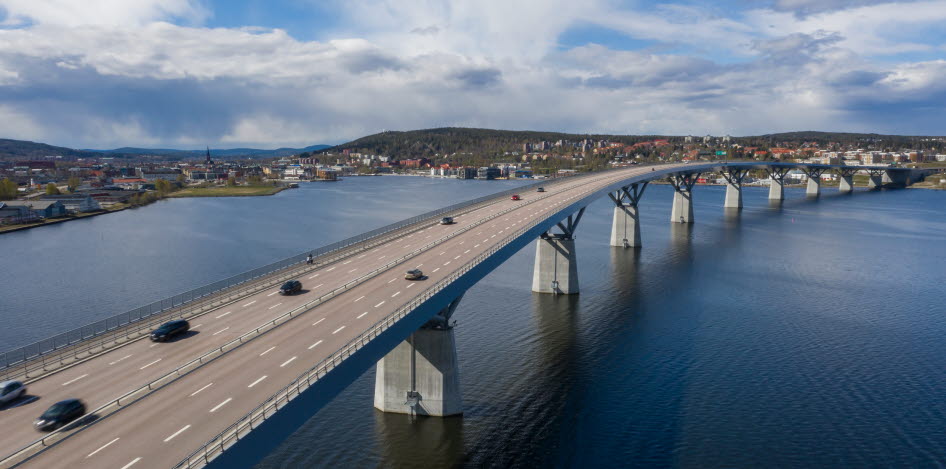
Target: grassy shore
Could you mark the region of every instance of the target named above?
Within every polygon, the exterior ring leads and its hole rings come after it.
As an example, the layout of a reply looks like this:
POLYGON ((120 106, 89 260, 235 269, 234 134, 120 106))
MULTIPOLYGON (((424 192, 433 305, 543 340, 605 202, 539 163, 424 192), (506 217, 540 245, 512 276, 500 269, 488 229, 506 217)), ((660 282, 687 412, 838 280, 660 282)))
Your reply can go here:
POLYGON ((252 196, 266 196, 275 194, 285 189, 285 186, 279 186, 263 185, 261 186, 238 186, 208 187, 189 187, 172 193, 167 196, 171 198, 188 197, 229 197, 252 196))

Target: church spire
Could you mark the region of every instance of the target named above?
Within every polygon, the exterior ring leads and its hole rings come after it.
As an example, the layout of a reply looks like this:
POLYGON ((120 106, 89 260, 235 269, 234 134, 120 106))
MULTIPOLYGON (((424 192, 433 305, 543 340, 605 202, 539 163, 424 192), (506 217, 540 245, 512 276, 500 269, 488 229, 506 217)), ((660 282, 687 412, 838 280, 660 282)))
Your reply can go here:
POLYGON ((206 163, 209 167, 209 165, 213 165, 213 162, 210 155, 209 146, 207 146, 206 155, 206 163))

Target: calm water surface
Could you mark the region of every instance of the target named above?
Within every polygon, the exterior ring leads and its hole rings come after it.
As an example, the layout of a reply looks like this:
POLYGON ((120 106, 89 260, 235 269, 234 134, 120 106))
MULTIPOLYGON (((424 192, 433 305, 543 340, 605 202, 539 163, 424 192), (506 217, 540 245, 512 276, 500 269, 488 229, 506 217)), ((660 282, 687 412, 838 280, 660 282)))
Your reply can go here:
MULTIPOLYGON (((698 187, 695 193, 696 225, 669 224, 671 188, 652 185, 641 203, 644 247, 638 251, 608 247, 611 207, 607 199, 591 204, 577 232, 581 295, 555 297, 530 293, 534 246, 528 246, 468 292, 454 316, 466 414, 460 418, 412 420, 404 415, 383 415, 372 408, 374 372, 366 373, 260 465, 264 468, 317 467, 613 467, 617 466, 740 467, 941 467, 946 465, 946 288, 942 282, 946 257, 946 193, 921 190, 885 191, 805 200, 803 190, 790 189, 782 207, 769 207, 764 189, 745 189, 745 210, 735 217, 722 213, 722 187, 698 187)), ((6 349, 252 267, 453 202, 508 188, 517 182, 486 182, 384 177, 350 179, 334 184, 312 184, 268 198, 172 200, 142 209, 0 236, 3 329, 0 337, 6 349)))

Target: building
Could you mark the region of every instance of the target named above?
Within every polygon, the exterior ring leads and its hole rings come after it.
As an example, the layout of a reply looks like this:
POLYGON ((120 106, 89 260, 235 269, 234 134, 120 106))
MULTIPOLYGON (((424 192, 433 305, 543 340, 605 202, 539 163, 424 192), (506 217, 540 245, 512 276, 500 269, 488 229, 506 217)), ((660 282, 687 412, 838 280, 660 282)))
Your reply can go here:
POLYGON ((459 179, 475 179, 478 173, 477 168, 467 167, 458 168, 456 177, 459 179))
POLYGON ((176 170, 167 169, 157 170, 147 170, 139 168, 139 177, 148 181, 149 182, 154 182, 159 179, 163 179, 169 181, 176 181, 180 173, 176 170))
POLYGON ((0 202, 0 224, 6 225, 9 224, 18 224, 35 222, 40 220, 40 217, 33 211, 29 208, 23 205, 8 206, 5 202, 0 202))
POLYGON ((101 210, 101 205, 93 198, 88 194, 66 194, 62 195, 45 195, 40 197, 40 200, 59 200, 65 207, 68 210, 81 213, 101 210))
POLYGON ((477 179, 493 180, 502 175, 500 168, 486 167, 482 167, 477 170, 477 179))
POLYGON ((64 216, 68 214, 66 207, 58 200, 51 201, 45 200, 14 200, 0 202, 3 205, 7 207, 24 207, 33 212, 38 218, 54 218, 64 216))

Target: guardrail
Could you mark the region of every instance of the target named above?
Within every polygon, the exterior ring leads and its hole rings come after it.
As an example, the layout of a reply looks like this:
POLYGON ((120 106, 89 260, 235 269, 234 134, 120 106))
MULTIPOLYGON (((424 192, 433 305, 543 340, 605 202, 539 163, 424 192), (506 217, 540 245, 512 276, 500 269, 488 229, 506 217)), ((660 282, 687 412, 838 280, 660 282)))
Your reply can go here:
MULTIPOLYGON (((99 420, 143 398, 151 392, 164 386, 254 339, 266 332, 311 309, 361 283, 449 239, 457 236, 514 210, 521 208, 524 204, 519 204, 464 227, 460 230, 434 240, 390 262, 280 316, 194 359, 156 379, 113 400, 86 414, 93 415, 99 420)), ((13 467, 25 461, 44 449, 53 445, 82 429, 81 425, 65 427, 33 442, 0 461, 0 468, 13 467)), ((527 204, 535 203, 550 196, 550 194, 530 200, 527 204)))
MULTIPOLYGON (((30 374, 38 370, 45 374, 51 368, 57 368, 85 358, 84 354, 92 354, 138 338, 156 325, 177 317, 191 317, 217 307, 235 299, 232 293, 222 302, 215 295, 288 268, 296 267, 291 276, 316 268, 310 266, 298 267, 310 253, 320 257, 365 243, 383 235, 456 211, 543 185, 546 182, 537 182, 459 203, 419 215, 309 251, 149 304, 4 353, 0 357, 0 380, 23 377, 29 378, 30 374), (116 337, 108 335, 131 325, 135 326, 133 330, 124 330, 116 337)), ((237 291, 237 298, 259 290, 251 288, 237 291)))
POLYGON ((374 338, 457 279, 520 236, 540 223, 545 219, 536 219, 505 237, 502 241, 485 252, 478 255, 455 271, 429 288, 421 292, 410 301, 373 325, 365 332, 351 340, 330 356, 324 359, 277 392, 233 424, 228 427, 176 465, 174 469, 202 467, 248 433, 254 429, 256 424, 266 419, 295 397, 333 369, 343 360, 361 348, 369 341, 374 338))

